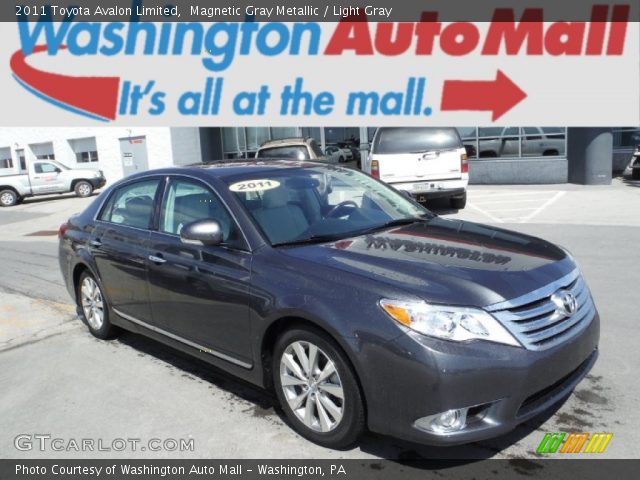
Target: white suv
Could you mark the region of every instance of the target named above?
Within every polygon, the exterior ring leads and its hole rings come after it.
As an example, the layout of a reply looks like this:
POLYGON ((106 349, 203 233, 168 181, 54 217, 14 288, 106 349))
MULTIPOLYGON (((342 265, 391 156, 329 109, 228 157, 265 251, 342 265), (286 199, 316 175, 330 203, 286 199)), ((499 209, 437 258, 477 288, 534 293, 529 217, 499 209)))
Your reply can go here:
POLYGON ((466 206, 466 191, 468 183, 468 167, 466 151, 456 129, 428 127, 413 128, 409 127, 378 128, 374 136, 370 153, 363 165, 364 171, 398 189, 409 193, 421 203, 431 198, 449 197, 452 208, 461 209, 466 206))

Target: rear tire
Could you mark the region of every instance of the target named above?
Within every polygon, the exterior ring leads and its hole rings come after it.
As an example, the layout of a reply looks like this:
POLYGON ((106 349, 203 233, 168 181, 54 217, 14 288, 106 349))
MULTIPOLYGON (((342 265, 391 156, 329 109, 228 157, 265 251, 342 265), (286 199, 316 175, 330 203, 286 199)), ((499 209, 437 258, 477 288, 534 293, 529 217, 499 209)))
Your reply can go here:
POLYGON ((77 183, 74 188, 75 193, 78 197, 85 198, 91 195, 93 191, 93 187, 91 183, 83 180, 77 183))
POLYGON ((467 196, 466 191, 462 196, 458 197, 452 197, 450 200, 450 204, 453 209, 458 209, 456 210, 464 209, 466 205, 467 200, 467 196))
POLYGON ((0 191, 0 206, 4 207, 8 207, 16 205, 19 201, 19 197, 15 191, 10 189, 7 189, 0 191))
POLYGON ((631 176, 633 180, 640 180, 640 169, 636 168, 632 170, 632 176, 631 176))
POLYGON ((365 414, 362 396, 354 373, 347 358, 340 348, 329 336, 314 328, 300 327, 286 332, 278 339, 274 352, 272 368, 274 385, 279 402, 291 425, 300 435, 313 442, 328 448, 343 449, 352 446, 363 432, 365 424, 365 414), (311 368, 307 365, 314 359, 311 368))
POLYGON ((117 327, 113 326, 110 321, 110 310, 102 289, 99 283, 90 272, 86 271, 81 274, 77 287, 76 298, 79 315, 88 328, 92 335, 100 339, 108 339, 113 337, 117 332, 117 327))

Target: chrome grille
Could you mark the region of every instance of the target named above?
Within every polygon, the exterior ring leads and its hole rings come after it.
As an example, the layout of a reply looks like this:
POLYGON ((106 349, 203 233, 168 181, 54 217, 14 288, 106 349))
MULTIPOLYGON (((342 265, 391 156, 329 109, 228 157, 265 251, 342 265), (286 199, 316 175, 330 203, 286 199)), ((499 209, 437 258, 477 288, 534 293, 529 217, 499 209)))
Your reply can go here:
POLYGON ((523 296, 508 301, 495 304, 485 308, 496 318, 529 350, 543 350, 557 345, 576 335, 589 325, 595 314, 595 307, 588 288, 579 271, 575 269, 572 273, 554 282, 523 296), (550 297, 560 289, 566 290, 573 294, 577 300, 578 307, 573 315, 567 316, 557 312, 557 307, 550 297))

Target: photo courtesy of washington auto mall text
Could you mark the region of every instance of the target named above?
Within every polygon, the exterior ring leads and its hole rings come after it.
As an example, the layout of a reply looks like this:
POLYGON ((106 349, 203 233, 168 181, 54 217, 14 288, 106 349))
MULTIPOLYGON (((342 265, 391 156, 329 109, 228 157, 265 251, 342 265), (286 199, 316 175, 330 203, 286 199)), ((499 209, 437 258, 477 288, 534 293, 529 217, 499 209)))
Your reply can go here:
POLYGON ((433 477, 457 479, 638 478, 640 437, 637 288, 640 279, 640 0, 405 0, 262 0, 18 0, 0 3, 0 323, 0 480, 182 479, 235 480, 422 480, 433 477))

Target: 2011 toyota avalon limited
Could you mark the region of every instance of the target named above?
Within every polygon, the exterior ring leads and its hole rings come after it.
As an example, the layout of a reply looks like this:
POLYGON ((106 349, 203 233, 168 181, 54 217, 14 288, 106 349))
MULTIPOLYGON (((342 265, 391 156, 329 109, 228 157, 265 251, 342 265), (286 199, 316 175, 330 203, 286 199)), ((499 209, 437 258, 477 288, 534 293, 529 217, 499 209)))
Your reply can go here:
POLYGON ((150 171, 131 176, 108 188, 84 211, 60 227, 60 265, 69 290, 77 302, 79 314, 95 337, 110 338, 121 327, 157 339, 262 387, 273 388, 292 426, 303 436, 322 445, 338 448, 353 444, 365 427, 377 432, 424 443, 446 445, 470 442, 502 434, 566 397, 596 361, 600 321, 587 285, 570 255, 561 248, 531 236, 469 222, 439 218, 403 194, 356 170, 310 162, 266 162, 225 163, 150 171))

